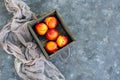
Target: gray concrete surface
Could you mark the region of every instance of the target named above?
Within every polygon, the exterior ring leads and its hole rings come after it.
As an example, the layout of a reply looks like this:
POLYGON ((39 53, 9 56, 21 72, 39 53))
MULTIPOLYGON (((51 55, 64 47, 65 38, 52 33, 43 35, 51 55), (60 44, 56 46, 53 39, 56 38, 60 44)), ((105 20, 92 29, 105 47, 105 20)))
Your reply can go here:
MULTIPOLYGON (((120 80, 120 0, 24 0, 31 8, 32 11, 38 14, 43 14, 43 13, 55 8, 60 12, 64 20, 75 37, 77 41, 76 42, 71 48, 71 54, 70 58, 66 61, 62 61, 58 56, 51 60, 59 69, 63 74, 65 76, 66 80, 120 80)), ((1 48, 0 50, 0 80, 21 80, 17 75, 14 69, 13 60, 14 62, 14 57, 5 53, 1 48)), ((3 0, 0 0, 0 27, 2 27, 6 24, 7 20, 11 18, 12 16, 10 12, 9 14, 5 8, 3 0)))

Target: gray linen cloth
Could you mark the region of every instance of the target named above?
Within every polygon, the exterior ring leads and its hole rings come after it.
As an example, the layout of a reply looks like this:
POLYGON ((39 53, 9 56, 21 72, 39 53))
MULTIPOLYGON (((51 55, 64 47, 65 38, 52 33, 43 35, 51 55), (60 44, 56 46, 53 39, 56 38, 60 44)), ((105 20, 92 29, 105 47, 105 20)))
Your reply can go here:
POLYGON ((13 18, 1 29, 0 34, 0 45, 7 53, 12 55, 15 56, 15 60, 14 63, 16 71, 20 77, 24 80, 65 80, 64 76, 61 73, 50 61, 46 60, 46 59, 41 52, 41 51, 33 40, 33 39, 27 27, 27 24, 31 22, 34 15, 34 14, 26 4, 21 0, 4 0, 5 4, 6 7, 9 12, 13 13, 13 18))

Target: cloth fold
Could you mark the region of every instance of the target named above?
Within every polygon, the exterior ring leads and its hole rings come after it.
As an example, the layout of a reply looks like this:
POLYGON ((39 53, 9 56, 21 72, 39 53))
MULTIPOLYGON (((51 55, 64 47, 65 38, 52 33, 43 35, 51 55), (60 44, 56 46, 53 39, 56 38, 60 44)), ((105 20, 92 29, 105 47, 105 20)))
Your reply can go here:
POLYGON ((4 0, 6 8, 9 12, 13 13, 13 18, 9 21, 8 25, 7 23, 1 30, 0 33, 0 44, 7 53, 12 55, 15 56, 15 60, 14 63, 16 71, 20 77, 24 80, 65 80, 64 76, 61 73, 51 62, 47 60, 41 52, 41 51, 33 40, 33 39, 27 27, 27 24, 31 22, 34 15, 34 14, 26 4, 21 0, 4 0))

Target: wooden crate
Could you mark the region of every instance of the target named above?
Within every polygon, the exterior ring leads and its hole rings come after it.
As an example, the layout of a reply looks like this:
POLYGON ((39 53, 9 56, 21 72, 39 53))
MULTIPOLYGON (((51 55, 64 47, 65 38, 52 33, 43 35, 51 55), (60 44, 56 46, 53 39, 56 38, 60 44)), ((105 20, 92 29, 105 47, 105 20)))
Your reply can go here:
POLYGON ((57 10, 53 10, 51 11, 50 11, 44 15, 42 16, 37 20, 35 20, 29 24, 28 23, 28 28, 32 35, 35 40, 40 48, 47 59, 52 58, 52 57, 61 53, 61 51, 63 51, 72 45, 74 45, 72 44, 76 41, 75 40, 70 31, 62 19, 59 12, 57 10), (43 22, 46 17, 50 17, 48 16, 55 16, 57 18, 58 22, 58 24, 56 28, 58 30, 59 34, 62 34, 68 37, 69 41, 69 43, 65 46, 62 48, 61 48, 52 54, 50 54, 46 51, 44 47, 45 47, 45 44, 48 40, 44 37, 46 36, 41 36, 36 33, 35 30, 35 24, 41 22, 43 22))

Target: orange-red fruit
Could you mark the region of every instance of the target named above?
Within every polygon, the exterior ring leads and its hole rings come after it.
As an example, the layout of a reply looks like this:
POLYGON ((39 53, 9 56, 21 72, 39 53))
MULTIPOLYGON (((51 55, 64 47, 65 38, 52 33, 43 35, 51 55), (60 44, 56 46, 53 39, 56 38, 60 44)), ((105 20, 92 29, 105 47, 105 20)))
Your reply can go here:
POLYGON ((68 41, 68 38, 67 37, 63 35, 59 35, 56 41, 56 42, 59 47, 65 47, 63 46, 67 45, 68 41))
POLYGON ((35 26, 35 31, 40 35, 45 35, 46 31, 47 33, 48 28, 46 24, 42 23, 37 23, 35 26))
POLYGON ((58 48, 56 42, 50 41, 46 43, 45 48, 48 53, 53 53, 58 50, 58 48))
POLYGON ((46 38, 49 40, 56 40, 58 36, 58 31, 55 29, 49 29, 46 34, 46 38))
POLYGON ((55 17, 51 16, 52 17, 47 17, 44 22, 45 22, 49 29, 50 28, 51 29, 56 27, 58 23, 57 19, 55 17))

